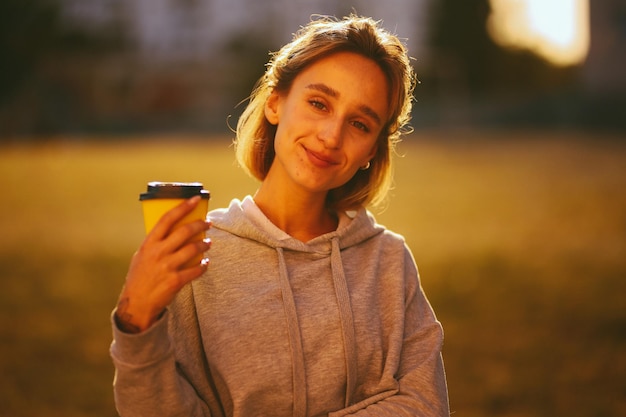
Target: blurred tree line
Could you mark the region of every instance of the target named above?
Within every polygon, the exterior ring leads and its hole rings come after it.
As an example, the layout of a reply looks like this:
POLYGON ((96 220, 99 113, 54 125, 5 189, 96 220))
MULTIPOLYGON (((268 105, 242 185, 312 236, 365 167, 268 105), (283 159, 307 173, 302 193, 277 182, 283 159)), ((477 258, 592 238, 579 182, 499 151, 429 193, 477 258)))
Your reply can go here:
MULTIPOLYGON (((225 130, 236 123, 239 102, 247 97, 257 77, 262 74, 269 52, 279 47, 271 37, 259 30, 241 30, 225 43, 208 65, 185 63, 156 68, 141 62, 133 54, 127 25, 122 21, 98 28, 70 25, 63 17, 57 0, 1 0, 0 8, 0 140, 78 132, 101 133, 121 133, 152 130, 225 130)), ((580 66, 556 67, 528 51, 501 48, 490 38, 485 25, 490 12, 489 0, 438 0, 432 2, 429 12, 431 22, 427 48, 431 56, 426 66, 417 68, 421 83, 416 90, 414 126, 510 125, 528 124, 550 126, 574 125, 581 122, 581 102, 584 98, 580 88, 580 66)))
POLYGON ((123 47, 125 41, 121 33, 114 30, 93 31, 67 25, 61 18, 59 4, 53 0, 1 0, 0 8, 0 139, 17 134, 42 134, 57 133, 66 128, 75 127, 79 124, 57 122, 61 120, 81 119, 81 103, 89 100, 89 85, 80 85, 81 81, 77 76, 85 67, 96 65, 102 58, 123 47))

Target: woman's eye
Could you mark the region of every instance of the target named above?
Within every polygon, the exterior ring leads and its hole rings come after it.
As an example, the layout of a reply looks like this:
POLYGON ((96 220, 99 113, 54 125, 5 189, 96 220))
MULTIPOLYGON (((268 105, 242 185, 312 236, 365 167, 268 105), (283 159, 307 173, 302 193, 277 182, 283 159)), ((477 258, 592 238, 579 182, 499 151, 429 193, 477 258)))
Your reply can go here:
POLYGON ((323 103, 317 100, 310 100, 309 103, 314 107, 321 110, 325 109, 326 107, 323 103))
POLYGON ((368 126, 361 122, 357 121, 356 121, 352 123, 356 128, 365 132, 369 132, 369 130, 368 126))

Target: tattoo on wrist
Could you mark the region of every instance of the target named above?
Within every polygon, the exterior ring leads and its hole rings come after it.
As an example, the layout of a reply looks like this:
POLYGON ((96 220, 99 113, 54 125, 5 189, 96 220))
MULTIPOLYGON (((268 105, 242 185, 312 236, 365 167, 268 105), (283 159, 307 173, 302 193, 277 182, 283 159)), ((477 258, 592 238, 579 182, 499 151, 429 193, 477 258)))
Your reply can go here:
POLYGON ((141 332, 141 329, 136 325, 132 323, 133 315, 126 311, 128 306, 128 299, 127 297, 120 300, 117 307, 116 311, 114 315, 114 320, 117 327, 123 332, 128 333, 135 334, 141 332))

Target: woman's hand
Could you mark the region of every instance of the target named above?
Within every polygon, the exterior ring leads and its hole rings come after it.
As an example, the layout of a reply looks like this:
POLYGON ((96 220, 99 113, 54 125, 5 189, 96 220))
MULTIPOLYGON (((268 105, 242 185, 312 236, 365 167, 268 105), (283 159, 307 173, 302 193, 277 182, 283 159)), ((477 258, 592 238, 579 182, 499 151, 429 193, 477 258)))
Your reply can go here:
POLYGON ((204 259, 200 264, 190 267, 184 267, 185 263, 210 249, 210 240, 193 241, 193 239, 198 233, 203 233, 210 228, 210 223, 199 220, 174 228, 178 221, 193 210, 200 200, 198 196, 182 203, 165 214, 156 224, 133 257, 126 278, 126 282, 120 296, 115 315, 116 324, 123 331, 130 333, 138 333, 150 327, 161 315, 184 285, 201 276, 207 269, 209 259, 204 259))

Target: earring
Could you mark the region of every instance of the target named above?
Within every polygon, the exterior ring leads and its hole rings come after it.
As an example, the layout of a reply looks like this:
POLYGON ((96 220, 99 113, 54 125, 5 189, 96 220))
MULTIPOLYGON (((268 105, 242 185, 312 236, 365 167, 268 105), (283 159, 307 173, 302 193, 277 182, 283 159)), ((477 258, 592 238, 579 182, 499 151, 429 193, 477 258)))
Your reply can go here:
POLYGON ((360 167, 361 170, 365 170, 369 169, 371 165, 369 160, 364 166, 360 167))

